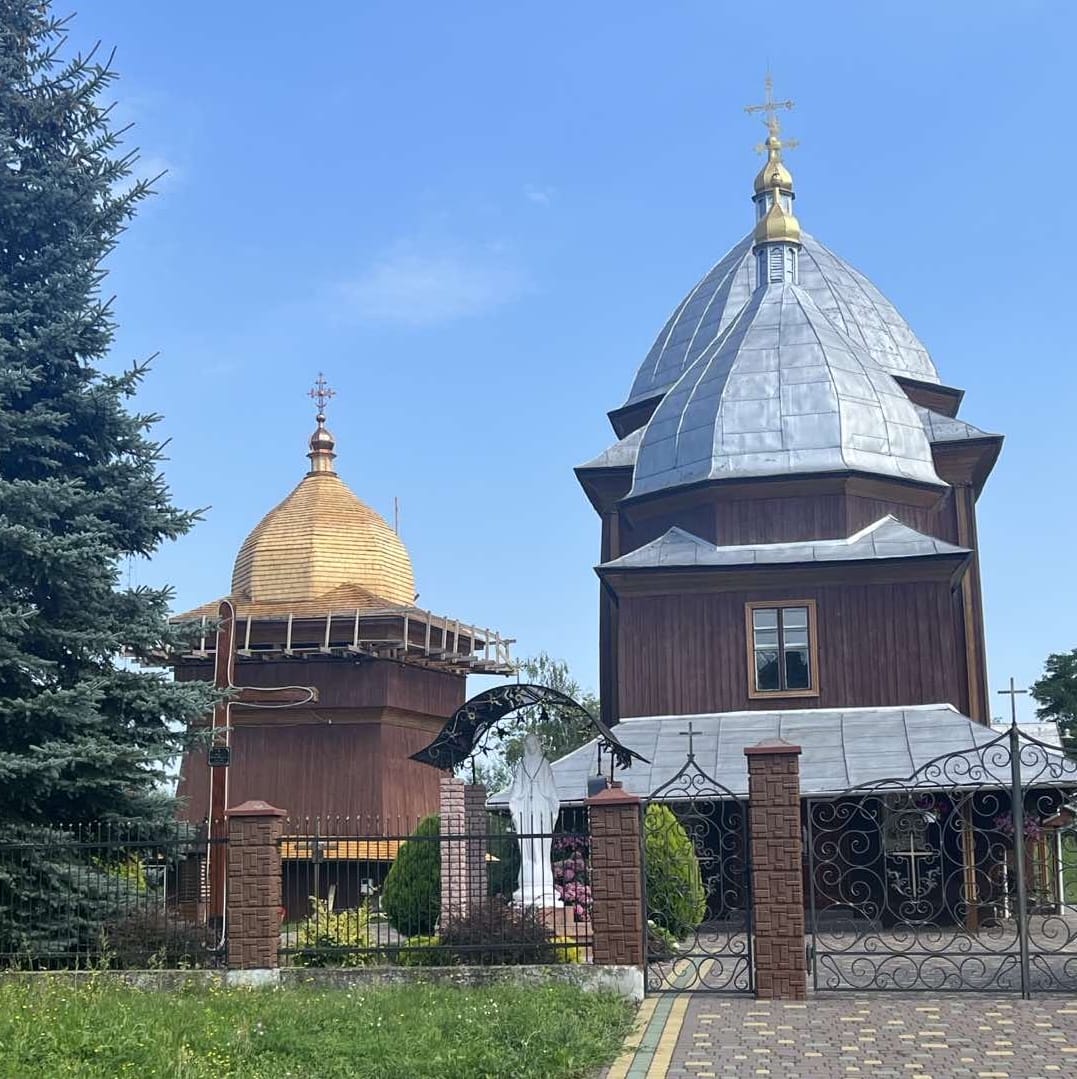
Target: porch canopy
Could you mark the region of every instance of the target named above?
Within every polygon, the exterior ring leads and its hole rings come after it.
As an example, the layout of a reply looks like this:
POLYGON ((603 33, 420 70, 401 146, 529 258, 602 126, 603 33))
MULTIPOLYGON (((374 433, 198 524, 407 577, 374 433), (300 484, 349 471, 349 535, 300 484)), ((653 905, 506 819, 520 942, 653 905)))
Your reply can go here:
MULTIPOLYGON (((630 769, 616 772, 626 791, 645 797, 671 781, 686 764, 690 723, 696 764, 707 777, 736 795, 746 796, 748 779, 744 748, 775 737, 801 747, 800 780, 802 797, 833 795, 854 787, 893 780, 934 789, 968 786, 1010 787, 1012 776, 1006 727, 983 727, 947 704, 887 708, 810 709, 631 718, 620 721, 615 730, 621 742, 651 763, 635 761, 630 769), (918 771, 940 757, 967 753, 960 761, 949 756, 941 768, 918 771)), ((1022 784, 1028 787, 1077 788, 1077 762, 1064 757, 1060 749, 1043 746, 1021 735, 1022 784)), ((562 803, 581 803, 587 796, 587 780, 598 772, 595 741, 552 763, 562 803)), ((495 807, 508 803, 504 792, 491 796, 489 804, 495 807)), ((677 784, 659 798, 664 801, 677 801, 677 784)), ((706 798, 703 786, 694 797, 706 798)))

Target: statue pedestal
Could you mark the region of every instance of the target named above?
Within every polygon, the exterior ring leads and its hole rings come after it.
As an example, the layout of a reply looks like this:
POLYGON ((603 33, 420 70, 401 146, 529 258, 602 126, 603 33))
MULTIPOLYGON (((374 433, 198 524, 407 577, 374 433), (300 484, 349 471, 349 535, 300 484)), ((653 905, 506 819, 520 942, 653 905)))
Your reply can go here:
POLYGON ((536 914, 555 937, 563 937, 574 938, 588 935, 588 924, 585 920, 577 923, 572 906, 549 906, 541 908, 536 908, 536 914))

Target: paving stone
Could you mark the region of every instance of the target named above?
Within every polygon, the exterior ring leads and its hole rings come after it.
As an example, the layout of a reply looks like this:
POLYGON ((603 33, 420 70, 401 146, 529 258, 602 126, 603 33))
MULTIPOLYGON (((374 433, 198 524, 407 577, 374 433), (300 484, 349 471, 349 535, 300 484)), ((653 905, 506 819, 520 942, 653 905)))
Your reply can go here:
POLYGON ((1066 998, 1039 997, 1029 1001, 978 996, 929 999, 882 993, 865 1000, 821 995, 797 1005, 735 997, 721 1000, 701 994, 674 997, 671 1003, 657 1009, 645 1042, 655 1048, 634 1060, 629 1076, 650 1079, 753 1079, 1023 1079, 1059 1079, 1077 1075, 1077 1008, 1066 998))

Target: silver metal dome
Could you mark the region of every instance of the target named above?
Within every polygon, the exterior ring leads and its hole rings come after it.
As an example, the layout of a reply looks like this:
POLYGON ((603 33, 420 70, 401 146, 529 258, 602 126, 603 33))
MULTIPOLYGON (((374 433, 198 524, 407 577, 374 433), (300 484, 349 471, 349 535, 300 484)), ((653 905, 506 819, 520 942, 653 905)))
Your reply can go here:
POLYGON ((928 437, 915 407, 889 373, 881 369, 861 345, 835 327, 801 286, 788 284, 758 288, 722 334, 708 346, 666 394, 642 433, 630 497, 705 480, 855 470, 943 486, 934 468, 928 437))
MULTIPOLYGON (((941 381, 929 353, 896 309, 866 277, 805 232, 799 259, 799 285, 830 320, 869 353, 872 359, 889 373, 936 384, 941 381)), ((639 369, 626 404, 633 404, 666 392, 732 322, 756 288, 756 270, 752 252, 752 237, 750 233, 720 260, 693 289, 671 316, 639 369)))

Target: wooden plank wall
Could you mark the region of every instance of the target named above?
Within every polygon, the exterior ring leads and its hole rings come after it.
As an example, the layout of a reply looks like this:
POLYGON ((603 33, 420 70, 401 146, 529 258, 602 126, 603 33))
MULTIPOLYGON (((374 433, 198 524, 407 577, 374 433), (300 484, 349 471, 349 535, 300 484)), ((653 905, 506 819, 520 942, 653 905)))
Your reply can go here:
POLYGON ((619 610, 618 677, 620 717, 792 707, 860 707, 949 702, 965 712, 968 692, 951 588, 944 581, 799 588, 796 595, 765 589, 734 592, 622 597, 619 610), (745 603, 769 598, 782 599, 814 598, 818 606, 820 696, 816 698, 750 700, 747 695, 748 679, 745 603))
MULTIPOLYGON (((406 758, 429 743, 436 731, 399 726, 389 723, 324 723, 320 725, 235 725, 232 736, 232 763, 229 770, 228 805, 258 798, 287 811, 291 817, 326 816, 378 817, 394 828, 398 822, 412 829, 418 817, 438 810, 440 771, 406 758)), ((207 814, 209 770, 204 749, 189 753, 183 761, 179 795, 188 802, 182 814, 188 820, 203 820, 207 814)))
POLYGON ((702 538, 721 545, 791 542, 819 539, 845 538, 889 514, 916 530, 954 543, 958 542, 952 490, 947 490, 935 506, 926 507, 880 498, 842 492, 726 499, 705 502, 638 519, 622 516, 618 554, 627 553, 659 537, 674 525, 702 538))

